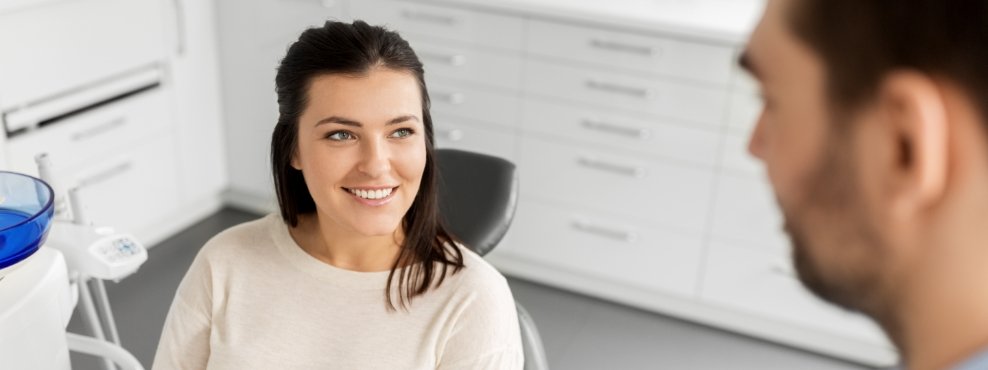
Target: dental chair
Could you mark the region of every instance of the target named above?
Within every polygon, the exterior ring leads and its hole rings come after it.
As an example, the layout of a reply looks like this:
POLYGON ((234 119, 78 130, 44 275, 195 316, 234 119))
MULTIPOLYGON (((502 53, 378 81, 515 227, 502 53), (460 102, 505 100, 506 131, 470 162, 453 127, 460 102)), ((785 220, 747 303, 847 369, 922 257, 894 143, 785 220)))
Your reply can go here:
MULTIPOLYGON (((452 149, 436 149, 439 172, 438 185, 440 208, 447 226, 454 235, 459 238, 478 255, 483 256, 495 248, 507 231, 513 218, 518 198, 518 183, 515 165, 504 159, 472 152, 452 149)), ((526 310, 516 302, 516 306, 525 358, 524 370, 547 370, 548 366, 542 342, 533 320, 526 310)))

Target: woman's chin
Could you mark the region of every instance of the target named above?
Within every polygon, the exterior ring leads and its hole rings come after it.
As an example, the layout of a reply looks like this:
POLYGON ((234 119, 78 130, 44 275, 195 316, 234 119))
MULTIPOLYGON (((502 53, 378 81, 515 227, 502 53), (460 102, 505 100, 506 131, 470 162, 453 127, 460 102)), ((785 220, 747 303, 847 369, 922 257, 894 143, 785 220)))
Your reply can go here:
POLYGON ((364 223, 357 225, 353 225, 354 230, 361 235, 369 237, 373 237, 393 235, 399 226, 400 222, 381 222, 379 223, 371 223, 373 224, 364 223))

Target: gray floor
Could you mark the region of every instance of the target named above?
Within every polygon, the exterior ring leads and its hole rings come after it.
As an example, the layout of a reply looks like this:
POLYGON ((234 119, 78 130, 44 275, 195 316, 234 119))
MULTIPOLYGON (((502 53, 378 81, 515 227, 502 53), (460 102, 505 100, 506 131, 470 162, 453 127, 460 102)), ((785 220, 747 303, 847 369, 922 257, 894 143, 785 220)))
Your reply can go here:
MULTIPOLYGON (((530 311, 543 337, 550 365, 554 370, 647 369, 788 369, 812 370, 865 369, 860 366, 719 330, 509 277, 509 281, 516 299, 530 311)), ((258 217, 249 213, 225 209, 154 247, 150 252, 149 259, 139 272, 118 284, 108 283, 107 288, 124 347, 130 351, 149 369, 152 361, 164 319, 176 288, 199 248, 211 236, 228 227, 258 217)), ((72 353, 73 370, 96 370, 100 364, 91 357, 72 353)), ((76 315, 70 324, 69 331, 89 334, 76 315)))

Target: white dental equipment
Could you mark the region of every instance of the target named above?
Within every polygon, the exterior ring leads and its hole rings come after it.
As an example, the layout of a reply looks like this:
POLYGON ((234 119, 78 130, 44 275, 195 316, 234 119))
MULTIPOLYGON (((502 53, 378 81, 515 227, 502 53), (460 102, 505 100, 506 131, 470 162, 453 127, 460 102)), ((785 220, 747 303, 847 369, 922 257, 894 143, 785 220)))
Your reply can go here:
MULTIPOLYGON (((103 280, 119 280, 135 272, 147 259, 147 251, 133 236, 116 232, 110 228, 93 226, 86 217, 83 197, 74 189, 62 194, 48 155, 41 154, 36 157, 41 180, 51 185, 51 223, 44 222, 48 230, 47 237, 40 236, 41 247, 15 265, 4 268, 0 266, 0 363, 21 368, 70 369, 68 350, 104 358, 104 369, 115 369, 114 363, 124 369, 144 370, 142 366, 133 355, 122 348, 108 300, 103 280), (93 333, 93 338, 64 331, 73 310, 80 299, 82 317, 89 325, 93 333)), ((0 240, 0 249, 4 244, 18 240, 0 240)), ((0 200, 5 195, 0 191, 0 200)))

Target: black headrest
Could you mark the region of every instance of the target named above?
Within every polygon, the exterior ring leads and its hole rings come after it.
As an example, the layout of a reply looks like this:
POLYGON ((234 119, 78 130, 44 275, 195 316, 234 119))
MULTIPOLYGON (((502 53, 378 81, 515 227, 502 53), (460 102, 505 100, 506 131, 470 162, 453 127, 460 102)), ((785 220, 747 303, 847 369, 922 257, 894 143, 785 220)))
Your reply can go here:
POLYGON ((494 248, 506 233, 512 221, 517 202, 518 184, 515 165, 509 161, 502 158, 466 151, 451 149, 436 149, 439 173, 438 182, 440 211, 451 232, 473 250, 482 256, 494 248))

